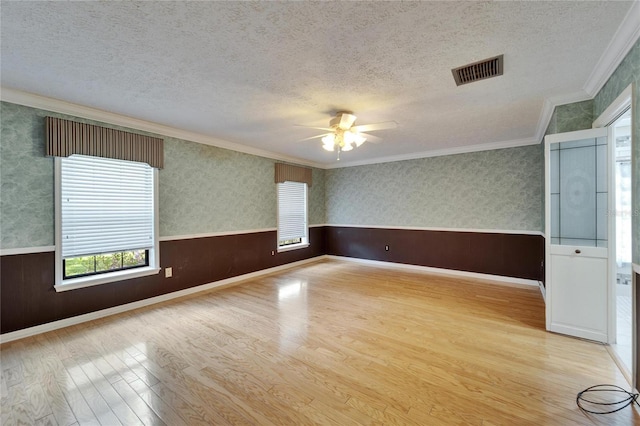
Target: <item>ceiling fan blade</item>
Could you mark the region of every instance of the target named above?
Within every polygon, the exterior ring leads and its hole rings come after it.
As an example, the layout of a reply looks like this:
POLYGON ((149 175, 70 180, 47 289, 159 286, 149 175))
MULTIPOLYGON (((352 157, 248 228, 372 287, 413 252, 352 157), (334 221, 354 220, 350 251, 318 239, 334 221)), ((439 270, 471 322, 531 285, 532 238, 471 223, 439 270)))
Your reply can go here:
POLYGON ((351 128, 357 117, 354 115, 346 113, 342 113, 340 116, 340 122, 338 126, 340 128, 344 130, 347 130, 351 128))
POLYGON ((392 129, 397 127, 397 122, 393 121, 389 121, 387 122, 369 124, 354 126, 353 130, 360 132, 366 132, 387 129, 392 129))
POLYGON ((358 133, 362 136, 366 138, 366 142, 377 143, 378 143, 382 141, 382 138, 368 134, 364 133, 358 133))
POLYGON ((300 127, 304 128, 321 130, 329 132, 333 131, 333 129, 325 127, 306 126, 302 125, 293 125, 296 127, 300 127))
POLYGON ((327 133, 323 134, 317 135, 314 136, 299 140, 301 143, 301 141, 305 141, 314 139, 321 138, 329 134, 327 133))

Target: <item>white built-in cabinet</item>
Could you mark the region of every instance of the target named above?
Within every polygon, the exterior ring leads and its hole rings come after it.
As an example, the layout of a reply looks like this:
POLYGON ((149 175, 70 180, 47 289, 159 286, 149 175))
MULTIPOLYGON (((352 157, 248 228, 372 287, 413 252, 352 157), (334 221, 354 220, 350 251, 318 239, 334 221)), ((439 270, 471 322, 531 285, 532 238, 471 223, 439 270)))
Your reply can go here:
POLYGON ((551 331, 602 342, 608 342, 609 297, 609 254, 608 250, 609 218, 609 151, 606 128, 593 129, 545 136, 545 221, 546 261, 546 328, 551 331))

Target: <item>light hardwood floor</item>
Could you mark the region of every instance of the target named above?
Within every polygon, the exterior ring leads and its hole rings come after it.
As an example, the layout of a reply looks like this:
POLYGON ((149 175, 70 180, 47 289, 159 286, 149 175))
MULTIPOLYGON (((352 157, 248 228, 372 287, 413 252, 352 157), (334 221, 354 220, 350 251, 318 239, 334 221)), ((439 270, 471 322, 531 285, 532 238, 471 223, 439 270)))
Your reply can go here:
POLYGON ((343 261, 326 260, 245 282, 236 286, 114 316, 3 345, 1 349, 1 424, 104 424, 306 425, 310 424, 527 425, 640 424, 637 411, 629 407, 614 415, 586 417, 575 405, 576 392, 594 384, 611 383, 629 388, 604 346, 545 332, 544 307, 538 288, 494 284, 365 266, 343 261))

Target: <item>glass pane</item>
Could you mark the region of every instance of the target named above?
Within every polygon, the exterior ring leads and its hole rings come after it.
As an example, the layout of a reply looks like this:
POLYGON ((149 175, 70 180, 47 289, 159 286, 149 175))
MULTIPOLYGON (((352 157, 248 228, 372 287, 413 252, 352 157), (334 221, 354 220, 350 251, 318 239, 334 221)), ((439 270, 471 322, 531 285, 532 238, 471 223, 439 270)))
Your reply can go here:
POLYGON ((560 235, 565 245, 565 239, 596 240, 596 163, 595 140, 592 139, 592 146, 576 148, 573 141, 562 144, 560 152, 560 235), (564 148, 568 145, 569 149, 564 148))
POLYGON ((583 246, 596 247, 596 241, 598 240, 592 239, 567 239, 563 238, 562 237, 561 242, 562 245, 583 246))
POLYGON ((133 251, 122 252, 123 258, 123 266, 124 268, 136 266, 146 266, 146 250, 135 250, 133 251))
POLYGON ((596 145, 596 139, 594 138, 588 138, 590 139, 579 140, 564 142, 561 143, 561 148, 559 149, 566 149, 584 147, 592 146, 596 145))
POLYGON ((551 194, 551 238, 560 238, 560 215, 559 202, 560 194, 551 194))
POLYGON ((69 277, 74 276, 91 274, 95 272, 95 256, 84 256, 66 259, 65 258, 64 265, 64 273, 65 277, 69 277))
POLYGON ((113 270, 117 270, 122 268, 122 253, 118 252, 119 253, 112 253, 106 254, 96 255, 96 272, 108 271, 113 270))
MULTIPOLYGON (((557 194, 560 192, 560 188, 559 184, 560 180, 559 169, 560 166, 559 161, 559 150, 550 151, 550 188, 551 194, 557 194)), ((557 146, 560 144, 554 144, 551 146, 557 146)))
POLYGON ((605 191, 605 193, 597 193, 597 208, 596 212, 597 220, 597 240, 608 240, 608 225, 607 221, 608 215, 608 195, 605 191))
POLYGON ((598 145, 596 149, 597 159, 597 192, 608 192, 607 181, 607 145, 598 145))

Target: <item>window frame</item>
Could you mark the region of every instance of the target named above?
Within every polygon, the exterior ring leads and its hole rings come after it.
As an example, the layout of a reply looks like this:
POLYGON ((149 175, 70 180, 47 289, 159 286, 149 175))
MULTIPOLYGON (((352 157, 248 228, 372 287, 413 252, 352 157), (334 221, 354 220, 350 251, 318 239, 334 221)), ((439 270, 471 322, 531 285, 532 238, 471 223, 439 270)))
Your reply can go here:
POLYGON ((276 186, 277 210, 277 234, 276 245, 278 253, 290 251, 310 247, 309 237, 308 203, 308 195, 309 185, 305 182, 286 181, 286 182, 277 183, 276 186), (304 223, 305 233, 304 237, 301 237, 302 241, 299 243, 290 244, 281 246, 280 243, 280 196, 279 185, 286 183, 287 182, 304 185, 304 223))
POLYGON ((154 243, 152 248, 148 249, 148 266, 137 267, 64 279, 64 264, 62 256, 62 226, 61 185, 62 157, 54 157, 54 199, 55 221, 55 280, 54 287, 57 292, 65 291, 147 276, 154 275, 160 273, 159 236, 159 214, 158 191, 158 169, 153 166, 152 171, 153 183, 152 187, 153 195, 153 223, 154 243))

